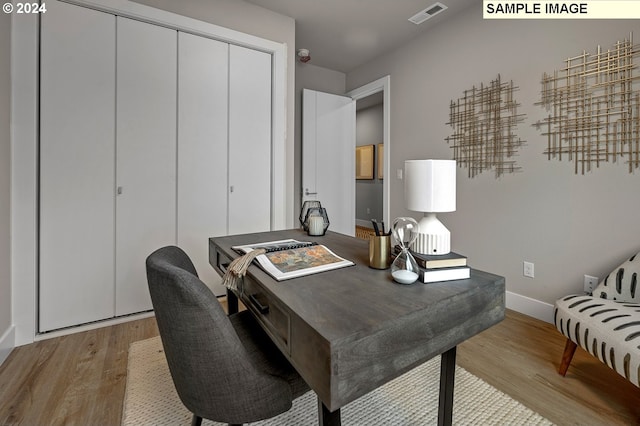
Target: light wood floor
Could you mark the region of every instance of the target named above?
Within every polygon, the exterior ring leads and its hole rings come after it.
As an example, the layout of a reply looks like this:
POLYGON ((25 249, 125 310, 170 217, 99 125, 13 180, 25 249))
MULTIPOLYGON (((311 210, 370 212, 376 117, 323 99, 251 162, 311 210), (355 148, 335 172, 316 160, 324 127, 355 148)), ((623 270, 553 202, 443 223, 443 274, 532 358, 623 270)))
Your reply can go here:
MULTIPOLYGON (((564 339, 551 325, 508 310, 506 320, 459 346, 458 353, 458 364, 557 424, 562 425, 629 425, 640 424, 640 390, 579 348, 565 378, 559 376, 556 371, 564 345, 564 339)), ((158 335, 155 319, 151 318, 47 340, 16 348, 0 368, 0 425, 116 425, 120 423, 125 384, 128 345, 132 342, 158 335)))
POLYGON ((363 239, 368 241, 370 236, 374 236, 375 234, 374 230, 370 228, 360 226, 356 225, 355 236, 358 238, 363 239))

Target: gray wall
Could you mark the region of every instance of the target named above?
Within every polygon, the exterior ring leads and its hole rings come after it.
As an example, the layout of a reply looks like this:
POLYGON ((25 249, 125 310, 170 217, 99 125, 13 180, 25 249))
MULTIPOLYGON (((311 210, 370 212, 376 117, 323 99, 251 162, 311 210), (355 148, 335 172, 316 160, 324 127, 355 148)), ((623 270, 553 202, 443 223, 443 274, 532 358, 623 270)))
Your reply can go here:
MULTIPOLYGON (((302 120, 302 89, 307 89, 340 95, 345 95, 346 77, 344 73, 317 66, 310 63, 303 64, 296 60, 295 93, 295 143, 294 156, 295 160, 294 175, 294 185, 295 191, 294 198, 295 218, 299 217, 301 202, 301 161, 302 155, 301 150, 302 120)), ((312 57, 314 52, 310 52, 312 57)))
POLYGON ((375 144, 374 180, 356 180, 356 223, 365 226, 370 226, 370 219, 376 219, 383 222, 383 191, 382 180, 378 178, 378 144, 382 143, 383 139, 383 106, 380 104, 375 106, 359 109, 356 114, 356 146, 375 144), (359 221, 364 221, 364 223, 359 223, 359 221))
MULTIPOLYGON (((10 144, 11 140, 10 122, 11 114, 11 74, 10 70, 11 64, 11 15, 3 13, 0 16, 0 341, 12 323, 12 311, 11 306, 12 300, 11 283, 10 218, 11 194, 10 190, 11 156, 10 144)), ((0 363, 2 353, 0 348, 0 363)))
POLYGON ((590 274, 602 278, 626 257, 640 250, 640 169, 629 175, 626 165, 606 164, 586 175, 575 175, 572 163, 547 159, 543 153, 547 141, 532 124, 545 117, 547 111, 533 104, 540 98, 540 80, 543 73, 560 69, 567 57, 595 51, 599 45, 606 49, 635 32, 636 40, 640 35, 640 21, 569 21, 483 20, 480 3, 438 26, 399 49, 374 60, 347 75, 347 88, 351 89, 388 74, 391 78, 391 168, 394 178, 391 184, 391 217, 409 215, 418 218, 421 214, 404 209, 403 182, 395 177, 396 170, 402 168, 405 159, 438 158, 451 159, 452 153, 444 138, 453 134, 448 124, 449 102, 461 97, 464 90, 494 80, 499 73, 503 80, 512 80, 521 89, 514 95, 527 119, 517 127, 518 136, 528 142, 517 159, 524 171, 497 179, 489 172, 470 180, 462 168, 458 174, 457 211, 439 216, 452 233, 452 248, 467 255, 472 266, 506 276, 507 291, 548 303, 565 294, 582 291, 583 274, 590 274), (524 259, 535 263, 535 279, 525 278, 522 271, 524 259))
MULTIPOLYGON (((295 20, 244 1, 232 0, 185 0, 181 1, 169 0, 134 0, 135 2, 196 19, 273 41, 286 44, 287 48, 287 125, 286 129, 287 139, 286 143, 288 156, 294 156, 293 147, 295 143, 294 134, 295 82, 295 20)), ((293 211, 287 213, 287 223, 295 224, 297 207, 299 203, 294 202, 294 181, 287 182, 287 205, 293 206, 293 211)), ((287 157, 287 164, 293 164, 296 157, 291 158, 287 157)))

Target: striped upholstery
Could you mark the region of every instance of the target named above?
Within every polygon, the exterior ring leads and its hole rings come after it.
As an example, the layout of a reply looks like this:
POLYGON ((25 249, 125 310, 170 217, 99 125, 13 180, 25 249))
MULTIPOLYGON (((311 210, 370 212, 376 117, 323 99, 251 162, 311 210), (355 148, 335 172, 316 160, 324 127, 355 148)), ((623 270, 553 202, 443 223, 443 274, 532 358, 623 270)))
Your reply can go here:
POLYGON ((640 303, 632 303, 620 302, 587 295, 571 295, 555 301, 554 321, 557 328, 562 334, 597 358, 631 382, 640 388, 640 303))
POLYGON ((593 290, 593 296, 605 299, 629 302, 636 303, 640 303, 640 288, 637 288, 638 275, 640 274, 640 257, 636 254, 613 271, 593 290))

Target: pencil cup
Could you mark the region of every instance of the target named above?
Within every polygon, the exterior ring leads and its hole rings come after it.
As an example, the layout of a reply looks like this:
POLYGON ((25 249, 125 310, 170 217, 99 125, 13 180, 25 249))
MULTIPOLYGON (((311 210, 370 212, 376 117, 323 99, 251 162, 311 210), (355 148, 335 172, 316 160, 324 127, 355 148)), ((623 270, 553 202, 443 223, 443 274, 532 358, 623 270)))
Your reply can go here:
POLYGON ((369 267, 377 269, 387 269, 390 267, 391 239, 390 235, 384 235, 382 236, 371 236, 369 240, 369 267))

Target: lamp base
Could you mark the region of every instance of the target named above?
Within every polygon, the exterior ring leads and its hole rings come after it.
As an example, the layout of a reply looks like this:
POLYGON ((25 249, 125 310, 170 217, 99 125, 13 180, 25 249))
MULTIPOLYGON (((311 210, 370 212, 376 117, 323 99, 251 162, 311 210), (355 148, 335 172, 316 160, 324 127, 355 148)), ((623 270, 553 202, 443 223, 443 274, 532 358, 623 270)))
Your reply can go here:
POLYGON ((437 218, 435 213, 426 213, 419 223, 417 235, 410 248, 417 253, 431 255, 442 255, 450 253, 450 232, 437 218))

